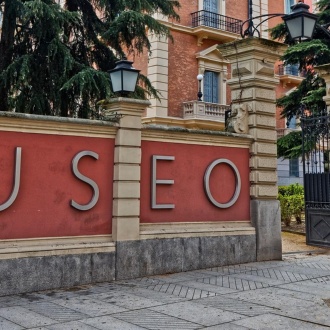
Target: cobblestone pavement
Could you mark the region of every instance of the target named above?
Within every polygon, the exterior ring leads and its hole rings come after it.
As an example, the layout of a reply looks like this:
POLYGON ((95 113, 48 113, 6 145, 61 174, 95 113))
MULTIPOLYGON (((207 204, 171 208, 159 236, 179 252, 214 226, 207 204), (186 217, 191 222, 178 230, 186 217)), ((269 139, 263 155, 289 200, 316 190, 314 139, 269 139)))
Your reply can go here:
POLYGON ((68 290, 58 290, 12 296, 0 297, 0 329, 8 330, 25 329, 53 330, 138 329, 281 329, 330 329, 330 252, 321 255, 287 254, 282 261, 252 263, 159 276, 149 277, 133 280, 79 287, 68 290))

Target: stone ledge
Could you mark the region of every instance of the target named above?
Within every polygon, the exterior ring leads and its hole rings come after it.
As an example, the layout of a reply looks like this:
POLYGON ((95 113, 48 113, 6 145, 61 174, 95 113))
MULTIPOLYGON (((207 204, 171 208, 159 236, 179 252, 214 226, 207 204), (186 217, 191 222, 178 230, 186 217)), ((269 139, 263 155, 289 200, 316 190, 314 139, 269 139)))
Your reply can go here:
POLYGON ((208 236, 213 237, 217 236, 240 235, 250 235, 255 234, 255 229, 249 221, 236 221, 238 222, 218 223, 207 222, 205 223, 171 223, 149 224, 140 224, 140 238, 143 239, 168 238, 176 238, 199 237, 203 237, 208 236))
POLYGON ((107 252, 115 252, 115 244, 112 240, 111 235, 105 235, 103 236, 99 235, 97 236, 82 236, 74 237, 52 238, 28 239, 6 240, 0 241, 0 260, 2 259, 23 258, 61 255, 84 254, 107 252))

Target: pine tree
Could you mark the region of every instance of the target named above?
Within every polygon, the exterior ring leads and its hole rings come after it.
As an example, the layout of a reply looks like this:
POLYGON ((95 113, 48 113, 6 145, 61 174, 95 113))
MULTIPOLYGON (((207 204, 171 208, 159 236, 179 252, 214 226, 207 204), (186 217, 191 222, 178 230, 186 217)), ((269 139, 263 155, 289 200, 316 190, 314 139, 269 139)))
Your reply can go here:
MULTIPOLYGON (((153 14, 159 13, 171 19, 180 19, 176 11, 179 7, 179 1, 151 0, 9 0, 0 0, 0 9, 3 15, 2 29, 0 39, 0 111, 13 111, 34 114, 88 118, 95 109, 98 101, 113 96, 108 71, 115 67, 115 62, 127 55, 135 56, 145 50, 151 51, 147 33, 170 37, 169 29, 153 18, 153 14)), ((157 96, 157 92, 142 74, 140 80, 142 86, 137 89, 134 97, 144 98, 146 93, 157 96)))
MULTIPOLYGON (((282 97, 277 100, 277 106, 282 108, 281 115, 289 120, 294 117, 300 117, 306 109, 309 115, 316 116, 323 112, 325 108, 325 104, 322 98, 325 94, 325 83, 323 79, 317 75, 314 69, 315 66, 330 63, 330 39, 324 31, 317 26, 312 40, 296 43, 290 39, 283 23, 271 30, 272 38, 279 38, 290 45, 282 58, 285 65, 290 64, 294 65, 299 63, 299 70, 305 73, 305 78, 298 87, 289 94, 282 97)), ((302 152, 301 145, 301 133, 292 132, 278 140, 278 157, 291 158, 296 158, 300 156, 302 152)), ((319 14, 318 24, 327 29, 330 25, 330 0, 321 0, 317 2, 317 7, 319 14)))

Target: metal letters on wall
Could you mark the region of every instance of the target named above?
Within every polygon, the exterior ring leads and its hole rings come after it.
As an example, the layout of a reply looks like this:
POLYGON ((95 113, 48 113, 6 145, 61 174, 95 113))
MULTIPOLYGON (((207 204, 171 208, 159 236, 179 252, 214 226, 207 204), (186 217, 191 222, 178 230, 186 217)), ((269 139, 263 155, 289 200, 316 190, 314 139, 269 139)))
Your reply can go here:
POLYGON ((165 156, 153 155, 152 158, 152 172, 151 179, 152 177, 151 184, 151 208, 154 209, 174 209, 176 205, 172 204, 157 204, 156 191, 157 184, 174 184, 174 180, 157 180, 157 160, 171 160, 169 161, 175 160, 175 156, 165 156))
POLYGON ((240 194, 241 188, 241 180, 239 172, 237 168, 234 164, 234 163, 229 160, 225 159, 219 159, 212 162, 207 169, 204 176, 204 187, 208 198, 212 204, 219 208, 228 208, 232 206, 237 200, 240 194), (215 166, 219 164, 224 164, 222 163, 229 165, 233 170, 235 174, 235 192, 233 196, 229 202, 225 203, 220 203, 215 200, 211 193, 210 188, 209 182, 211 173, 215 166))
POLYGON ((76 177, 82 181, 90 185, 93 189, 93 196, 91 200, 88 204, 82 205, 77 203, 73 200, 71 200, 70 205, 75 208, 82 211, 86 211, 89 210, 95 206, 98 201, 99 197, 99 190, 98 186, 94 181, 80 173, 78 169, 78 164, 81 158, 85 156, 90 156, 98 160, 99 156, 97 153, 90 151, 83 151, 81 152, 80 152, 73 158, 72 163, 72 170, 76 177))
POLYGON ((14 186, 11 194, 9 198, 5 203, 1 204, 0 205, 0 211, 2 211, 8 208, 13 204, 17 197, 19 191, 20 183, 21 162, 21 156, 22 148, 17 146, 16 151, 15 169, 14 182, 14 186))

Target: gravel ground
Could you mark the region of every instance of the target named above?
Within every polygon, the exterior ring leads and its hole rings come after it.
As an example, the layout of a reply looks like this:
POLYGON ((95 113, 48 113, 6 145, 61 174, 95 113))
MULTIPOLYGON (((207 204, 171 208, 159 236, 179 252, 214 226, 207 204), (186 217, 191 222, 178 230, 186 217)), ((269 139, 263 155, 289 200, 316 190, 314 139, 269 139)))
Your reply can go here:
POLYGON ((285 232, 282 232, 282 245, 283 253, 304 252, 311 252, 326 253, 330 253, 330 249, 323 249, 319 247, 317 247, 306 245, 306 238, 304 235, 285 232))

